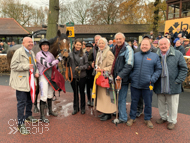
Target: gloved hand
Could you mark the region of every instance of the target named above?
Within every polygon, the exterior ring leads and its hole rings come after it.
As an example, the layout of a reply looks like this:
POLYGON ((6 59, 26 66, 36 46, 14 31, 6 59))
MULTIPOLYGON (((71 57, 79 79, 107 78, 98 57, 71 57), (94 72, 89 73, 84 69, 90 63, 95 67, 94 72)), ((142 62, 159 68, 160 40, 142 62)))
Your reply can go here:
POLYGON ((59 61, 63 60, 61 52, 59 55, 58 53, 58 59, 59 61))
POLYGON ((58 57, 59 62, 60 61, 64 59, 62 57, 58 57))

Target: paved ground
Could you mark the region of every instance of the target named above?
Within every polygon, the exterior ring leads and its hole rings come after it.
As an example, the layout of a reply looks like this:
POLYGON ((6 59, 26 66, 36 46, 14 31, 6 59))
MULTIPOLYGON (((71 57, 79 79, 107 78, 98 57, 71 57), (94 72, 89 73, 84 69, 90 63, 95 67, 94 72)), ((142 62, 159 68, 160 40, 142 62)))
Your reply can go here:
MULTIPOLYGON (((101 113, 96 112, 93 116, 92 108, 87 106, 86 109, 86 114, 82 115, 79 113, 75 115, 71 115, 73 103, 72 102, 73 98, 69 84, 66 87, 67 93, 65 94, 61 91, 61 96, 55 101, 53 106, 55 111, 60 115, 57 117, 48 116, 49 121, 50 119, 50 124, 45 124, 40 122, 33 124, 26 124, 31 134, 27 136, 23 136, 18 133, 16 129, 17 116, 15 90, 7 86, 0 85, 0 117, 1 121, 0 126, 0 142, 44 142, 79 142, 83 143, 86 142, 90 143, 101 142, 128 142, 132 143, 141 142, 153 142, 158 143, 162 142, 179 143, 186 143, 190 142, 190 115, 188 111, 184 114, 178 113, 178 122, 175 129, 171 131, 166 129, 167 123, 158 126, 155 122, 159 117, 158 109, 153 106, 153 117, 152 121, 154 125, 154 129, 150 129, 146 127, 144 123, 143 116, 137 119, 136 123, 131 127, 126 126, 125 124, 121 124, 116 127, 115 125, 111 123, 111 119, 105 122, 100 121, 97 116, 101 113)), ((188 108, 189 111, 189 99, 188 92, 186 92, 180 96, 180 106, 181 110, 188 108)), ((39 113, 33 114, 38 120, 40 117, 39 113)), ((130 103, 127 103, 128 114, 130 110, 130 103)), ((2 79, 8 79, 4 76, 0 78, 0 83, 2 83, 2 79)), ((155 95, 153 100, 157 100, 155 95)))

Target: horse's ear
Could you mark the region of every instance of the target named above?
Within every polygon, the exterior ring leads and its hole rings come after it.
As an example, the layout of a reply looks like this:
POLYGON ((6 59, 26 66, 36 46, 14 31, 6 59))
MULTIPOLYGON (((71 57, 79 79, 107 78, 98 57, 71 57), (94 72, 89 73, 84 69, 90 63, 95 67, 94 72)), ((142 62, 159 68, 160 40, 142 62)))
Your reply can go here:
POLYGON ((66 34, 67 38, 69 35, 69 31, 67 29, 66 34))
POLYGON ((61 33, 59 29, 57 32, 57 36, 60 37, 61 37, 61 33))

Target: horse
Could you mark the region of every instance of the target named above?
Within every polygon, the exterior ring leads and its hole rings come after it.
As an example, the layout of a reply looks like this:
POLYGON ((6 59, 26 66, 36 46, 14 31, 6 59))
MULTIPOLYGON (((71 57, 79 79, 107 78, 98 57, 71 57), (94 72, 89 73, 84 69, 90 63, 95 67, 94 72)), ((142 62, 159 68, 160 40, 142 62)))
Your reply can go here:
MULTIPOLYGON (((69 33, 67 31, 66 34, 60 32, 60 30, 57 31, 57 36, 47 41, 51 42, 50 43, 50 46, 49 51, 53 54, 56 59, 57 55, 61 53, 61 54, 64 59, 64 63, 66 63, 67 58, 69 55, 69 42, 68 37, 69 33)), ((12 48, 8 50, 7 55, 7 60, 10 68, 10 66, 12 57, 15 51, 21 47, 23 46, 20 44, 13 46, 12 48)), ((34 105, 34 111, 35 113, 39 112, 39 110, 37 106, 37 102, 39 91, 39 79, 37 78, 36 95, 34 105)), ((35 54, 36 55, 40 50, 41 52, 41 50, 38 44, 36 44, 32 49, 32 50, 35 54)), ((63 65, 61 62, 62 67, 63 69, 63 65)), ((63 72, 62 73, 63 75, 63 72)))

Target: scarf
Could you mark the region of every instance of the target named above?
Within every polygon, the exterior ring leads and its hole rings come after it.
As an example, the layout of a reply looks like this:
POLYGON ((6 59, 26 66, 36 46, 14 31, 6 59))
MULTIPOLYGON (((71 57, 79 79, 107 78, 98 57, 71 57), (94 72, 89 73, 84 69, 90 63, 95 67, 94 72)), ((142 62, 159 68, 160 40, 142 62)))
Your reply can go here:
POLYGON ((169 78, 168 67, 166 62, 166 58, 168 55, 170 50, 168 50, 165 55, 164 54, 163 56, 161 52, 161 61, 162 66, 161 81, 161 93, 168 94, 170 93, 169 78))
POLYGON ((100 65, 101 65, 103 60, 106 58, 107 54, 107 53, 110 49, 110 47, 109 46, 105 47, 103 50, 99 50, 97 54, 96 61, 96 63, 95 64, 99 66, 100 65))
POLYGON ((115 53, 115 59, 114 59, 111 71, 112 76, 113 75, 114 67, 115 67, 115 63, 120 51, 122 48, 124 44, 124 42, 119 48, 116 44, 115 53))

